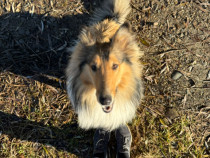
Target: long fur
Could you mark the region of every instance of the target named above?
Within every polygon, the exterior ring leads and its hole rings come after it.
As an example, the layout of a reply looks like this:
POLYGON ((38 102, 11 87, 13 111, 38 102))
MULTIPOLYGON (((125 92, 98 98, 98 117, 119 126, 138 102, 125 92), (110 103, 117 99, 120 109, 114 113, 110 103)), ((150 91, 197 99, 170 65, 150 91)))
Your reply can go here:
MULTIPOLYGON (((135 115, 136 110, 143 96, 143 87, 141 79, 142 67, 138 59, 144 54, 140 50, 135 40, 135 36, 131 33, 125 24, 126 17, 130 11, 129 0, 105 0, 101 8, 97 9, 89 25, 82 30, 79 36, 79 39, 74 48, 66 70, 67 82, 67 91, 73 107, 78 115, 79 126, 84 129, 97 128, 103 128, 107 130, 113 130, 117 128, 121 125, 127 123, 132 120, 135 115), (101 105, 98 101, 96 95, 96 88, 89 69, 88 64, 92 60, 96 53, 96 48, 103 47, 104 43, 108 45, 108 50, 122 61, 121 70, 121 75, 119 75, 119 82, 116 94, 114 98, 113 108, 110 113, 106 113, 102 110, 101 105)), ((111 73, 109 78, 112 78, 111 73)), ((99 77, 98 80, 102 80, 99 77)))

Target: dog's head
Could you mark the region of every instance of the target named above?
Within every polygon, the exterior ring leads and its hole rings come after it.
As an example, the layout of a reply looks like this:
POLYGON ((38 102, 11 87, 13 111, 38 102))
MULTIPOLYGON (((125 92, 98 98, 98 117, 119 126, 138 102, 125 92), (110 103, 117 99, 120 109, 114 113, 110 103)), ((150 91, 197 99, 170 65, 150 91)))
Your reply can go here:
POLYGON ((95 54, 93 58, 88 65, 89 73, 91 77, 92 84, 95 86, 96 90, 96 94, 98 102, 102 105, 104 112, 110 112, 112 109, 115 96, 122 78, 123 71, 122 67, 123 61, 117 57, 114 53, 109 53, 109 51, 105 51, 98 54, 95 54))
POLYGON ((80 36, 80 45, 81 51, 80 60, 81 58, 80 68, 82 72, 80 76, 83 83, 89 86, 93 86, 96 90, 96 96, 98 101, 102 106, 103 111, 107 113, 111 112, 115 99, 118 90, 125 88, 128 82, 132 82, 131 79, 132 74, 135 73, 132 69, 132 64, 135 64, 136 61, 138 61, 138 48, 133 37, 129 32, 128 28, 124 26, 120 27, 116 24, 105 23, 104 25, 97 26, 94 28, 85 28, 80 36))

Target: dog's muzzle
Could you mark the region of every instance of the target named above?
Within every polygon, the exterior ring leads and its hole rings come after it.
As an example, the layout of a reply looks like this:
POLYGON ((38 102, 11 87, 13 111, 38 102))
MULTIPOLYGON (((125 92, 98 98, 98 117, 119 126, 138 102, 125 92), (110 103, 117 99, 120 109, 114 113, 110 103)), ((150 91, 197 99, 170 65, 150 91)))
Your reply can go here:
POLYGON ((108 95, 104 97, 101 96, 99 99, 100 104, 101 103, 103 111, 106 113, 112 112, 111 111, 113 107, 112 98, 110 95, 108 95))
POLYGON ((107 113, 111 112, 113 108, 113 104, 109 105, 102 105, 102 108, 105 113, 107 113))

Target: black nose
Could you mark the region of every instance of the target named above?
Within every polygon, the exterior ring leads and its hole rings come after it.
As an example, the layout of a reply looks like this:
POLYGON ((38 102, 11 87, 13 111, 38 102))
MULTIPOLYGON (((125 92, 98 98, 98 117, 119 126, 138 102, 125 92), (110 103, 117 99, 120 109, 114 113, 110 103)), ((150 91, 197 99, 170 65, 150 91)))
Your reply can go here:
POLYGON ((112 100, 111 96, 104 96, 106 97, 100 96, 99 100, 102 105, 110 105, 110 104, 112 100))

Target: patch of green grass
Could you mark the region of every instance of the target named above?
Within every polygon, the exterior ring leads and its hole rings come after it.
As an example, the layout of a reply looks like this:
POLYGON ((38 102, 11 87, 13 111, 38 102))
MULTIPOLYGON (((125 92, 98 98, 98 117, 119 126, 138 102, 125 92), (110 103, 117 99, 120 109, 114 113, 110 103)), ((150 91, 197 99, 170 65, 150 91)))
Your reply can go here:
POLYGON ((134 151, 138 151, 138 155, 141 157, 163 157, 172 158, 189 157, 193 157, 198 158, 207 157, 204 148, 194 142, 191 136, 190 126, 191 122, 187 119, 186 115, 179 118, 174 119, 173 121, 169 121, 165 116, 155 116, 150 113, 145 107, 141 109, 142 112, 138 114, 137 118, 132 122, 131 128, 133 132, 133 147, 134 151))

